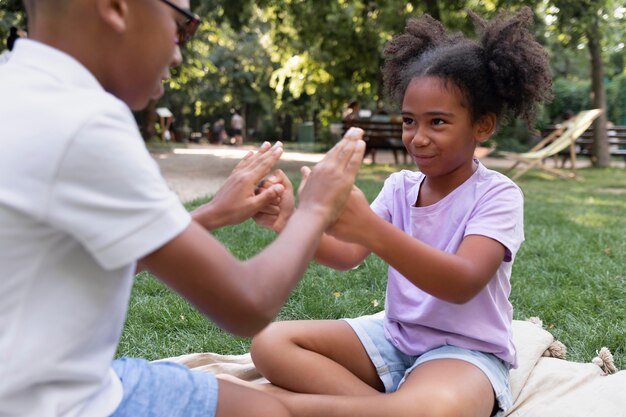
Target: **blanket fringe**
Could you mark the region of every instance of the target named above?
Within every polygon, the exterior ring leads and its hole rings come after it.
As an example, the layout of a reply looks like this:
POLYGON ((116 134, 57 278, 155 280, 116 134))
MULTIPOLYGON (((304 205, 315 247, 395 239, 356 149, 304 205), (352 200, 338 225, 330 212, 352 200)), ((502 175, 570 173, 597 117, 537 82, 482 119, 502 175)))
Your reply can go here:
MULTIPOLYGON (((551 357, 559 359, 566 359, 567 350, 566 346, 561 342, 557 340, 554 340, 547 349, 542 355, 544 357, 551 357)), ((543 321, 538 317, 531 317, 526 319, 526 321, 530 322, 542 328, 543 328, 543 321)))
POLYGON ((557 340, 554 340, 544 353, 543 352, 542 356, 547 357, 551 357, 559 359, 565 359, 567 354, 567 349, 565 345, 561 342, 557 340))
POLYGON ((612 354, 607 347, 602 347, 599 351, 596 351, 597 356, 592 359, 592 363, 593 363, 600 367, 606 375, 613 374, 617 372, 617 368, 614 364, 614 359, 612 354))

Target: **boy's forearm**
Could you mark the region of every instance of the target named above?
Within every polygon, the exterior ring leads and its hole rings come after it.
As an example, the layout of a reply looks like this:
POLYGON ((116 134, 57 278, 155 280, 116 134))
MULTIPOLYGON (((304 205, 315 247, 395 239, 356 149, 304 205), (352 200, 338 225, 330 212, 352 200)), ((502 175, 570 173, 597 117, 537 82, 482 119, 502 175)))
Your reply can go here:
POLYGON ((218 229, 228 224, 227 217, 224 212, 224 210, 221 210, 211 201, 199 207, 192 212, 191 215, 194 221, 203 226, 206 230, 211 231, 218 229))
POLYGON ((258 296, 256 302, 259 306, 259 311, 264 311, 267 315, 266 319, 271 320, 278 312, 306 270, 313 257, 321 236, 328 224, 323 213, 299 210, 293 214, 288 223, 278 237, 261 253, 246 262, 254 279, 255 292, 258 296))

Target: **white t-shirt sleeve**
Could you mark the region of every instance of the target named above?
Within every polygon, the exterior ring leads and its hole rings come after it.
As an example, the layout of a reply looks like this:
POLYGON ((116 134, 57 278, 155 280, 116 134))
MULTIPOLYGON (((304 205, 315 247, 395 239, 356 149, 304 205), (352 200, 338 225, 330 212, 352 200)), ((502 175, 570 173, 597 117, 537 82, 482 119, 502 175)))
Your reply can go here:
POLYGON ((467 225, 464 235, 483 235, 498 241, 505 247, 504 261, 508 262, 512 261, 524 240, 523 219, 523 196, 521 190, 512 183, 502 182, 482 195, 475 207, 470 220, 467 225))
POLYGON ((118 111, 100 114, 92 118, 77 131, 61 159, 50 195, 47 199, 49 221, 56 227, 75 237, 104 269, 114 269, 133 262, 157 249, 182 232, 190 224, 190 216, 177 197, 168 187, 161 175, 157 165, 147 151, 129 111, 120 107, 118 111))

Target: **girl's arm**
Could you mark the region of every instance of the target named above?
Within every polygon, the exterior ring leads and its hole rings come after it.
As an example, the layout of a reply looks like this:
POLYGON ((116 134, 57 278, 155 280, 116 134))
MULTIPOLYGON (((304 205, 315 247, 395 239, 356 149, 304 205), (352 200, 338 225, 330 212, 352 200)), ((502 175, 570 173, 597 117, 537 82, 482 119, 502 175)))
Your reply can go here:
MULTIPOLYGON (((371 211, 363 211, 361 216, 355 218, 359 223, 335 230, 336 236, 366 247, 379 256, 419 288, 428 293, 445 301, 461 304, 470 300, 486 285, 496 272, 505 255, 505 248, 501 243, 485 236, 471 235, 466 237, 455 254, 451 254, 432 247, 418 240, 379 217, 371 211)), ((342 220, 347 217, 342 215, 342 220)))
MULTIPOLYGON (((260 192, 280 184, 284 189, 279 202, 275 204, 270 204, 263 208, 254 218, 258 225, 272 229, 280 234, 295 210, 295 200, 293 194, 293 185, 285 173, 278 169, 259 188, 260 192)), ((314 259, 318 262, 329 267, 340 270, 348 270, 358 265, 370 254, 370 250, 360 245, 339 240, 325 233, 320 239, 314 259)), ((362 204, 360 191, 354 186, 344 210, 340 218, 359 208, 348 208, 349 206, 362 204)), ((309 167, 302 167, 302 180, 300 190, 306 184, 310 171, 309 167)), ((370 210, 366 200, 363 209, 370 210)))

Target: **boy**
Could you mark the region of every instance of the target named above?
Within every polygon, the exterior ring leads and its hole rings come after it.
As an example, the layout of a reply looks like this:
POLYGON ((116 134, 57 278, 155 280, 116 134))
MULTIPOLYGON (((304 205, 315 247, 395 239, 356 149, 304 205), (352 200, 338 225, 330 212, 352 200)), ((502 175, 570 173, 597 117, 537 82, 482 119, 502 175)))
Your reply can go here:
POLYGON ((138 109, 163 93, 162 80, 169 76, 168 68, 181 62, 179 46, 192 35, 199 20, 188 11, 189 0, 25 0, 31 38, 17 43, 12 60, 0 69, 0 120, 5 130, 0 157, 0 376, 0 416, 184 416, 289 415, 281 404, 269 397, 172 364, 154 364, 138 359, 112 360, 121 333, 134 273, 138 267, 148 270, 192 302, 201 311, 228 331, 245 336, 254 335, 271 321, 303 273, 322 233, 341 212, 351 188, 365 148, 358 134, 348 135, 316 166, 301 194, 298 212, 289 219, 282 234, 260 254, 244 262, 237 260, 207 232, 227 224, 236 224, 254 215, 279 213, 284 186, 276 183, 255 195, 255 185, 268 174, 283 149, 263 144, 257 153, 244 158, 211 203, 189 215, 163 181, 138 132, 129 108, 138 109))

